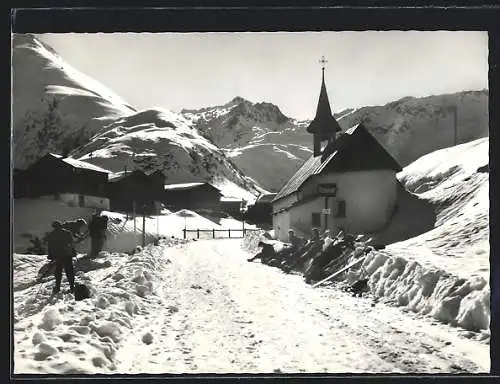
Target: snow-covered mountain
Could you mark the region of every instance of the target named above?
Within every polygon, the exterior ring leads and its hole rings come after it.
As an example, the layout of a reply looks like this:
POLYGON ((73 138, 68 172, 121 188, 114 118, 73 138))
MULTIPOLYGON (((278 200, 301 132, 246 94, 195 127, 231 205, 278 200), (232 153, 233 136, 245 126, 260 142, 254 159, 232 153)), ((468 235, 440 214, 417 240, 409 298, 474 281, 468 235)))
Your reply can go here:
POLYGON ((135 113, 135 109, 101 84, 78 71, 65 62, 52 48, 30 34, 15 34, 12 38, 12 113, 14 167, 23 168, 49 151, 59 152, 71 150, 84 143, 95 134, 100 132, 111 119, 135 113))
MULTIPOLYGON (((253 103, 238 97, 224 105, 194 110, 184 110, 180 112, 195 125, 201 134, 223 149, 226 153, 243 172, 254 179, 267 189, 277 191, 312 153, 312 136, 305 131, 309 121, 298 121, 283 115, 277 106, 269 103, 253 103)), ((458 107, 457 124, 458 144, 488 136, 488 91, 471 91, 420 98, 408 97, 380 106, 374 106, 345 110, 335 115, 343 129, 347 129, 362 121, 368 129, 403 166, 432 151, 454 145, 454 124, 452 106, 458 107)))
POLYGON ((311 153, 310 135, 306 132, 304 123, 288 117, 283 114, 277 106, 270 103, 253 103, 240 97, 236 97, 225 105, 204 108, 197 110, 184 109, 181 112, 202 135, 221 148, 245 174, 251 177, 267 189, 277 189, 286 182, 293 173, 311 153))
POLYGON ((128 116, 116 119, 106 127, 104 132, 96 135, 87 143, 71 153, 73 157, 101 166, 114 172, 136 169, 147 171, 161 170, 167 178, 165 182, 170 183, 200 181, 210 181, 220 188, 225 195, 252 200, 264 191, 251 179, 245 176, 224 154, 219 148, 200 135, 182 116, 165 109, 147 109, 128 116))
POLYGON ((190 123, 183 117, 167 110, 153 109, 138 111, 102 85, 71 67, 49 46, 32 35, 13 35, 13 101, 14 167, 24 168, 48 152, 67 153, 72 157, 98 164, 112 171, 121 171, 125 168, 149 170, 161 169, 167 177, 167 182, 183 182, 209 180, 219 187, 225 195, 244 199, 250 201, 264 191, 251 179, 245 176, 220 149, 190 127, 190 123))

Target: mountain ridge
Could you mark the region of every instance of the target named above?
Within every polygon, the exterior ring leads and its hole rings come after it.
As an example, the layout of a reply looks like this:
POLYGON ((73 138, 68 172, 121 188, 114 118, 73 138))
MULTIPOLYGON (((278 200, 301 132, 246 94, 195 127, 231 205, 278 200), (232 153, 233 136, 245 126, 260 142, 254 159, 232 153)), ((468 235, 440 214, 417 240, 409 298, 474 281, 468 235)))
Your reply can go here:
MULTIPOLYGON (((253 103, 240 97, 236 97, 222 106, 205 107, 201 109, 183 109, 183 114, 202 135, 221 148, 248 175, 259 182, 266 189, 277 191, 312 153, 312 136, 304 130, 311 120, 297 120, 284 115, 278 119, 279 108, 271 103, 253 103), (269 170, 268 164, 273 164, 273 170, 269 170)), ((458 106, 458 119, 459 143, 474 140, 488 135, 488 90, 484 89, 421 97, 407 96, 380 106, 369 106, 358 108, 348 108, 334 114, 343 130, 348 129, 357 124, 363 123, 379 142, 404 166, 432 151, 454 145, 451 106, 458 106)))

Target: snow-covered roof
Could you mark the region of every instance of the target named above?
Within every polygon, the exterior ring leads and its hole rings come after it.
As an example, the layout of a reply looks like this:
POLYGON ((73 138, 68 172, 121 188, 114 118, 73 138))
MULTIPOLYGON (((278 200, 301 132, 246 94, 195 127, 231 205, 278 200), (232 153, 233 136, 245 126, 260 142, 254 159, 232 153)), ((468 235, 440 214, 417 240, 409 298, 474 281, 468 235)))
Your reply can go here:
POLYGON ((150 176, 156 172, 143 172, 145 171, 138 169, 134 169, 136 170, 132 170, 122 171, 116 172, 109 175, 109 181, 111 182, 115 182, 122 179, 127 176, 127 177, 133 174, 138 174, 146 176, 150 176))
POLYGON ((226 197, 222 196, 220 200, 222 202, 242 202, 242 200, 241 198, 233 197, 226 197))
POLYGON ((50 155, 61 160, 62 161, 70 165, 75 168, 84 169, 90 170, 103 173, 111 174, 112 172, 110 171, 90 163, 72 158, 67 157, 63 159, 63 156, 56 154, 50 153, 50 155))
POLYGON ((401 167, 398 163, 367 130, 362 124, 358 124, 345 132, 337 136, 337 139, 326 147, 322 156, 311 156, 288 181, 282 188, 275 197, 273 201, 276 201, 296 192, 303 184, 307 180, 311 177, 318 174, 328 172, 345 172, 364 169, 392 169, 396 171, 401 171, 401 167))
POLYGON ((168 184, 164 185, 164 189, 170 191, 186 190, 196 188, 205 185, 207 185, 219 191, 220 190, 209 183, 205 182, 189 182, 191 183, 186 183, 168 184))
POLYGON ((276 193, 271 193, 269 194, 264 194, 259 197, 256 201, 256 203, 271 203, 274 198, 276 195, 276 193))

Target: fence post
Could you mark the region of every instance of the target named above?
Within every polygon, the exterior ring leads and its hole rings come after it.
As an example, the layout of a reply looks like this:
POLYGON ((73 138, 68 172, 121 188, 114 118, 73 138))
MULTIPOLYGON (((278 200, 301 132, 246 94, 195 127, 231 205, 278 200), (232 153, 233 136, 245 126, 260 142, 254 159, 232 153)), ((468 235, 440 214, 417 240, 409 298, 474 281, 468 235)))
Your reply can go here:
POLYGON ((231 238, 231 229, 228 229, 229 234, 229 238, 231 238))
POLYGON ((183 232, 183 238, 186 239, 186 230, 184 227, 183 232))
POLYGON ((215 229, 211 230, 213 231, 213 239, 215 239, 215 229))
POLYGON ((199 229, 197 229, 197 239, 199 239, 199 229))
POLYGON ((143 220, 142 237, 142 246, 144 249, 145 245, 145 234, 146 236, 145 231, 145 206, 142 208, 144 209, 143 214, 143 220))

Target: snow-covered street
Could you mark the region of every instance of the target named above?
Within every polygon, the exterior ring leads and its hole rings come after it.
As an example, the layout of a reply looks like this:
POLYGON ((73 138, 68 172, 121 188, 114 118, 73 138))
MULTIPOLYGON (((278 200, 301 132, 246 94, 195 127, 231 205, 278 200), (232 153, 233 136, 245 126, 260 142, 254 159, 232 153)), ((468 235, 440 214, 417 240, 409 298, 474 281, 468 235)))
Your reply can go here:
POLYGON ((208 240, 189 243, 182 247, 166 249, 167 256, 172 262, 164 270, 160 299, 156 307, 127 333, 115 355, 116 373, 183 373, 360 372, 431 372, 436 373, 489 372, 489 346, 461 336, 456 329, 380 303, 373 306, 369 298, 353 298, 345 293, 329 288, 314 289, 304 283, 300 276, 284 274, 279 270, 257 263, 246 263, 248 254, 240 248, 240 239, 228 240, 208 240))

